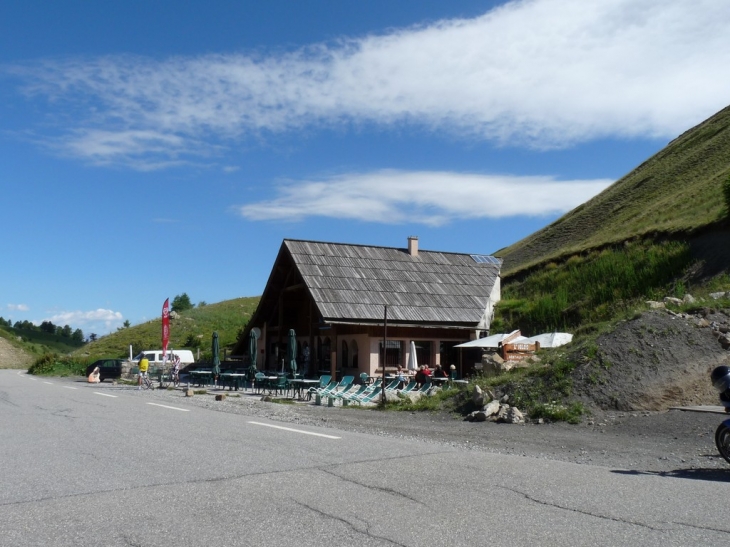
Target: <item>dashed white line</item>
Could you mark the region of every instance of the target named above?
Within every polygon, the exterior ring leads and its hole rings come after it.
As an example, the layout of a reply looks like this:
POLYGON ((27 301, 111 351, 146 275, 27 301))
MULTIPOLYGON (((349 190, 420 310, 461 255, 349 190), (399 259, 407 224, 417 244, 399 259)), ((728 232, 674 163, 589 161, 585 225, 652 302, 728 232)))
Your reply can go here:
POLYGON ((191 410, 187 409, 184 409, 176 407, 165 405, 154 403, 148 402, 147 404, 149 405, 156 406, 169 409, 181 411, 185 412, 189 412, 191 410))
POLYGON ((55 385, 51 382, 45 381, 42 383, 49 385, 55 385))
POLYGON ((72 389, 74 390, 79 389, 77 387, 69 386, 61 386, 67 389, 72 389))
POLYGON ((341 437, 312 432, 295 429, 286 427, 269 424, 252 421, 246 423, 263 426, 282 430, 309 435, 321 437, 331 439, 341 439, 341 437))
POLYGON ((100 392, 92 392, 98 395, 114 398, 116 398, 119 396, 100 392))

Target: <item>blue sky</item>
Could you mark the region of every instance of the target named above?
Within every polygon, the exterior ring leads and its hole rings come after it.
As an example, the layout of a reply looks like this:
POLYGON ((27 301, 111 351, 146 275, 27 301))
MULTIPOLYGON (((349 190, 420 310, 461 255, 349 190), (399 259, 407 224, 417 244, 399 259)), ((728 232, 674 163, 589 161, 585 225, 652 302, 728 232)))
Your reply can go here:
POLYGON ((723 0, 686 0, 379 1, 73 1, 5 0, 0 6, 0 167, 5 231, 0 244, 0 316, 15 320, 50 321, 102 335, 129 321, 134 324, 159 316, 164 299, 186 292, 196 304, 261 294, 282 239, 292 238, 405 247, 407 235, 419 235, 421 249, 490 254, 525 237, 596 194, 677 136, 730 103, 730 48, 726 47, 730 4, 723 0))

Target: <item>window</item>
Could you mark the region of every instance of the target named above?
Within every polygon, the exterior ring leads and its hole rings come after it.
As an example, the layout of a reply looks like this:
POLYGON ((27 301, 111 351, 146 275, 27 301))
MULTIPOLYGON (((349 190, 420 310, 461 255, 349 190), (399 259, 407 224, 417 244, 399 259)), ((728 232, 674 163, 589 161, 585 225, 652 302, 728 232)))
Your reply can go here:
MULTIPOLYGON (((403 341, 387 340, 386 343, 385 359, 384 357, 386 367, 393 367, 403 364, 403 341)), ((382 339, 379 343, 379 349, 381 357, 383 356, 383 343, 382 339)))
POLYGON ((348 367, 349 365, 349 357, 348 346, 347 342, 343 339, 341 346, 341 361, 342 367, 348 367))
POLYGON ((432 341, 414 341, 416 352, 417 362, 419 366, 422 365, 432 366, 432 341))

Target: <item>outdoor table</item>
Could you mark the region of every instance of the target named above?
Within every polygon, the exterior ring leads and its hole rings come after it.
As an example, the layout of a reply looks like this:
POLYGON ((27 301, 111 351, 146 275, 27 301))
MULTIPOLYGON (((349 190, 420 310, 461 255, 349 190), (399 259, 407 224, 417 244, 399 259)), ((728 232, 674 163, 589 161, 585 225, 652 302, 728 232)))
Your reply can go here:
POLYGON ((272 393, 271 384, 274 383, 278 382, 279 376, 266 376, 262 379, 265 381, 262 387, 264 390, 268 390, 270 395, 272 393))
POLYGON ((232 373, 223 373, 220 375, 221 381, 221 385, 225 387, 225 384, 228 384, 229 390, 231 390, 235 387, 236 392, 241 386, 241 380, 246 378, 246 374, 232 373))
POLYGON ((315 379, 293 379, 289 381, 292 385, 293 398, 298 395, 298 399, 303 399, 303 392, 306 388, 307 397, 307 401, 311 399, 311 394, 307 393, 309 388, 320 384, 320 381, 315 379))
POLYGON ((461 379, 463 380, 453 380, 453 383, 456 384, 467 386, 468 382, 469 381, 461 379))
POLYGON ((212 378, 212 371, 190 371, 191 380, 197 380, 197 382, 190 382, 192 383, 196 383, 199 385, 209 385, 212 378))
POLYGON ((434 383, 438 384, 442 384, 449 381, 449 378, 447 377, 431 377, 431 381, 434 383))

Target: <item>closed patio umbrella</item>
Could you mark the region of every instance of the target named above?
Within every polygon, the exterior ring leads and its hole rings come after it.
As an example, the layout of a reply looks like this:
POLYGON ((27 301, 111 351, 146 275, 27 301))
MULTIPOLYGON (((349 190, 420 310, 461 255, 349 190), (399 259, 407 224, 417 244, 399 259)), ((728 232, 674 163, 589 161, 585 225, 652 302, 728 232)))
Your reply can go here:
POLYGON ((256 335, 253 329, 249 332, 249 347, 250 365, 253 369, 257 370, 257 340, 256 335))
POLYGON ((416 371, 418 368, 417 358, 416 351, 415 342, 411 340, 410 347, 410 352, 407 367, 409 371, 416 371))
POLYGON ((290 370, 293 376, 297 371, 297 364, 296 360, 297 348, 296 335, 294 330, 290 328, 288 337, 287 358, 290 370))
POLYGON ((212 340, 212 344, 213 364, 212 373, 214 378, 217 379, 220 374, 220 369, 219 346, 219 336, 217 331, 213 333, 212 340))

